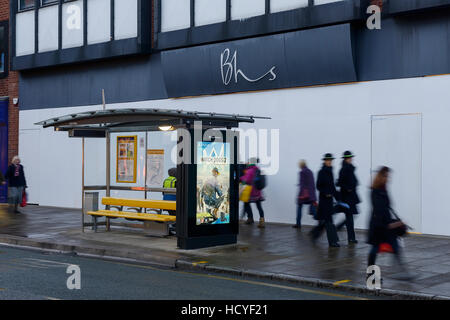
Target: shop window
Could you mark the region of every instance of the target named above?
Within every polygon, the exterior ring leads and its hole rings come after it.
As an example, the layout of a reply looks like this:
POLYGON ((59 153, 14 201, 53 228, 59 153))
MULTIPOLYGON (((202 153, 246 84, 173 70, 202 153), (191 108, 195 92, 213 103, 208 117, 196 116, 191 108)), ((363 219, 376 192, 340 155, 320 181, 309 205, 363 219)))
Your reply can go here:
POLYGON ((41 6, 49 5, 54 4, 56 4, 60 1, 58 0, 41 0, 41 6))
POLYGON ((0 78, 3 78, 7 76, 8 72, 8 27, 7 23, 3 22, 0 22, 0 78))
POLYGON ((21 11, 34 8, 35 2, 35 0, 18 0, 19 2, 19 11, 21 11))

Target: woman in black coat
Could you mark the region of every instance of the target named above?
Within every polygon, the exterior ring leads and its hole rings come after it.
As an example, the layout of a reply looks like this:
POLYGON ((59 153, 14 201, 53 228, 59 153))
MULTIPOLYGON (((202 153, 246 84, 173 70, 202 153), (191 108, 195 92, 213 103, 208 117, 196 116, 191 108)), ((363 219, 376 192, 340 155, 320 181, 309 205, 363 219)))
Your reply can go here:
POLYGON ((368 266, 375 265, 375 263, 377 254, 382 243, 387 243, 391 245, 397 261, 402 270, 402 274, 399 275, 400 278, 411 279, 402 261, 400 254, 400 250, 397 239, 397 236, 394 231, 397 228, 404 226, 403 222, 394 220, 391 216, 390 201, 386 188, 389 177, 390 168, 386 167, 382 167, 377 174, 373 182, 371 191, 372 209, 372 213, 369 226, 368 237, 368 243, 372 245, 372 246, 368 259, 368 266))
POLYGON ((344 212, 346 217, 345 220, 340 223, 336 226, 336 229, 339 230, 345 225, 347 230, 348 238, 348 243, 357 243, 354 228, 354 222, 353 215, 358 214, 357 206, 360 202, 356 189, 358 185, 358 181, 355 175, 355 168, 352 163, 352 160, 354 156, 350 151, 346 151, 343 155, 342 167, 340 171, 339 176, 337 184, 340 188, 341 201, 349 205, 350 208, 344 212))
POLYGON ((338 201, 339 196, 336 190, 334 182, 332 165, 333 155, 328 153, 323 157, 324 165, 318 174, 316 186, 319 192, 319 200, 316 219, 321 221, 311 232, 311 237, 314 242, 317 239, 325 228, 327 232, 327 236, 330 247, 339 247, 337 232, 332 217, 335 212, 334 208, 333 197, 338 201))

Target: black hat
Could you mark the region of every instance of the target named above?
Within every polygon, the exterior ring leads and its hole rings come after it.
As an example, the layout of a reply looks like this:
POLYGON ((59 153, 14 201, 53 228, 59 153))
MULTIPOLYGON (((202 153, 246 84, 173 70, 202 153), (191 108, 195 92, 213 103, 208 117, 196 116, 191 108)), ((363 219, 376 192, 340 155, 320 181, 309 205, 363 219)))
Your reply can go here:
POLYGON ((321 160, 331 160, 335 159, 331 153, 327 153, 323 156, 325 157, 321 160))
POLYGON ((354 157, 354 154, 351 153, 351 151, 346 151, 343 153, 343 157, 341 158, 350 158, 354 157))

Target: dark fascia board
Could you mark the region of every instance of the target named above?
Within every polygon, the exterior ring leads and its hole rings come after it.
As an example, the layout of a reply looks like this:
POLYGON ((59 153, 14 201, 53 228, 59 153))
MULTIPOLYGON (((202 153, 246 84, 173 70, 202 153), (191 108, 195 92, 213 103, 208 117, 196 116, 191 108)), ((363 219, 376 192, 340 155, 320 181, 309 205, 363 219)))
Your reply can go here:
POLYGON ((446 7, 450 7, 450 0, 389 0, 387 4, 388 4, 388 12, 391 14, 408 13, 426 10, 431 9, 437 9, 446 7))
POLYGON ((364 17, 365 11, 361 5, 367 0, 352 0, 301 8, 282 12, 267 14, 242 20, 229 20, 225 22, 179 30, 167 32, 162 32, 158 34, 155 50, 158 51, 193 46, 217 42, 227 41, 290 31, 309 28, 349 22, 360 20, 364 17))
POLYGON ((141 42, 139 43, 138 38, 130 38, 132 39, 116 40, 114 41, 79 47, 65 49, 15 57, 12 58, 12 70, 28 70, 51 66, 77 63, 97 60, 137 54, 143 51, 141 42))

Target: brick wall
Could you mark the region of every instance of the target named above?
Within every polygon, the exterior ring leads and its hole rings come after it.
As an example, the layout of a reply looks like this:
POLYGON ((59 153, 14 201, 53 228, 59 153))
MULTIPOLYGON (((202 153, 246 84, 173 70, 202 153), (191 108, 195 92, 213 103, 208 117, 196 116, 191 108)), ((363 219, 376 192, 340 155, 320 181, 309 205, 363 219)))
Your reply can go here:
MULTIPOLYGON (((9 125, 8 132, 9 130, 8 145, 8 158, 12 159, 13 156, 18 154, 18 135, 19 113, 19 105, 13 105, 13 98, 19 98, 19 90, 18 83, 19 77, 18 73, 10 70, 9 75, 6 79, 0 79, 0 96, 9 96, 9 125)), ((0 0, 0 21, 9 21, 9 4, 10 0, 0 0)), ((11 44, 9 45, 10 49, 11 49, 11 44)))

